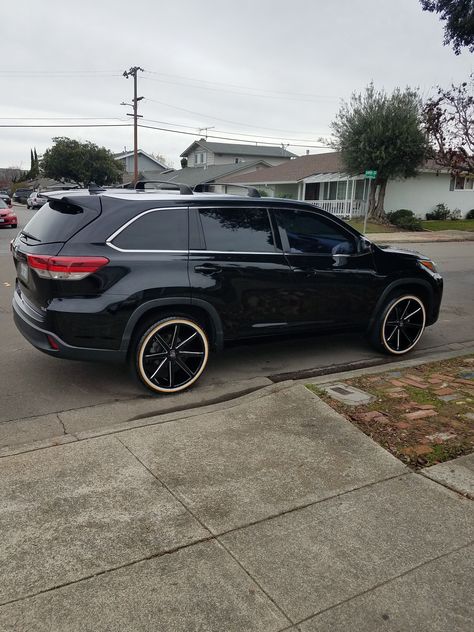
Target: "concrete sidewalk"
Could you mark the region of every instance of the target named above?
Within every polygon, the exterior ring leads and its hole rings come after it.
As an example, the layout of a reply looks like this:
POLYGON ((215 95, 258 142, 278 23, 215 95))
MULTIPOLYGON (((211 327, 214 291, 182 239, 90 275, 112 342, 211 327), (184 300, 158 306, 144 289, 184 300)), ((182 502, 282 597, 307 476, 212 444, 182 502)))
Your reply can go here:
POLYGON ((367 630, 468 631, 474 626, 474 611, 471 588, 474 532, 473 503, 434 481, 412 472, 300 385, 279 384, 242 398, 225 409, 197 411, 195 416, 155 418, 156 424, 0 459, 0 630, 5 631, 188 631, 367 630))
POLYGON ((423 231, 411 232, 407 231, 403 232, 371 233, 366 235, 368 239, 378 244, 393 243, 424 243, 451 242, 474 241, 474 232, 470 231, 452 230, 446 230, 442 231, 423 231))

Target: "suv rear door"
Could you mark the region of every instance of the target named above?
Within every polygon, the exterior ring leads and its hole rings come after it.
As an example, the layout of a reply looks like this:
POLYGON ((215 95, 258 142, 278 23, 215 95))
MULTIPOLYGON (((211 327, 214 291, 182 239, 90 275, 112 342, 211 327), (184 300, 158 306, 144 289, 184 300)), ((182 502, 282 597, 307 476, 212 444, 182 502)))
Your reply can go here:
POLYGON ((212 304, 221 316, 225 338, 234 338, 267 333, 287 326, 288 316, 288 293, 291 276, 291 270, 283 254, 278 236, 274 234, 267 208, 222 204, 190 209, 190 248, 189 271, 193 299, 200 299, 212 304))

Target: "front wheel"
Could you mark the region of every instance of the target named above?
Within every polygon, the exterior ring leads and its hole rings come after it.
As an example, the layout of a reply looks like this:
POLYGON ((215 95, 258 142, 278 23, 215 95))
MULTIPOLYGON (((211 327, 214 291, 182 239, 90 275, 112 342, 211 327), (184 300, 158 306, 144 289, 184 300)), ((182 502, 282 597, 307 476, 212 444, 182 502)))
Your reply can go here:
POLYGON ((407 294, 395 297, 389 300, 376 319, 369 337, 371 344, 378 350, 391 355, 401 355, 405 354, 415 347, 422 335, 426 325, 426 311, 422 300, 416 296, 407 294))
POLYGON ((149 389, 158 393, 174 393, 182 391, 194 384, 203 372, 207 364, 209 352, 209 343, 205 331, 195 321, 183 316, 170 316, 154 323, 139 336, 132 355, 134 369, 141 382, 149 389))

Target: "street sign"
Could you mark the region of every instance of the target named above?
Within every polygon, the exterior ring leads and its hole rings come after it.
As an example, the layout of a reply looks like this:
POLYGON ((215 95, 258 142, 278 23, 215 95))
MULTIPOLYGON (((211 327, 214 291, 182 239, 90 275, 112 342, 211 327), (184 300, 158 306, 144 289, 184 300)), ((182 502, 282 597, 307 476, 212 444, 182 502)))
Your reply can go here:
POLYGON ((369 179, 376 179, 377 175, 377 171, 375 170, 366 170, 365 173, 365 177, 369 179))

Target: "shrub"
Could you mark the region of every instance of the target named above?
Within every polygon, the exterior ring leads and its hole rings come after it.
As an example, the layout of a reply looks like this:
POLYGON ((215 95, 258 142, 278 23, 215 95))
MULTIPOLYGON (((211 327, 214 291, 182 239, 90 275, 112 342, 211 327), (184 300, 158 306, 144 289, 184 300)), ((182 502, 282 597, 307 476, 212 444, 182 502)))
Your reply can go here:
POLYGON ((465 220, 466 219, 474 219, 474 209, 472 209, 467 212, 465 220))
POLYGON ((405 209, 400 209, 398 210, 389 212, 387 215, 388 220, 393 224, 398 225, 398 221, 405 217, 410 217, 414 216, 413 212, 411 210, 405 209))
POLYGON ((388 213, 387 216, 390 222, 400 228, 407 230, 415 231, 419 231, 423 230, 421 222, 414 214, 411 210, 405 209, 399 209, 399 210, 388 213))
POLYGON ((462 218, 462 213, 460 209, 459 208, 455 208, 450 214, 449 219, 454 220, 458 220, 462 218))
POLYGON ((426 213, 426 220, 445 220, 451 217, 451 211, 444 203, 436 204, 434 211, 426 213))

